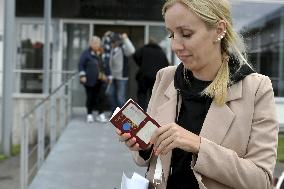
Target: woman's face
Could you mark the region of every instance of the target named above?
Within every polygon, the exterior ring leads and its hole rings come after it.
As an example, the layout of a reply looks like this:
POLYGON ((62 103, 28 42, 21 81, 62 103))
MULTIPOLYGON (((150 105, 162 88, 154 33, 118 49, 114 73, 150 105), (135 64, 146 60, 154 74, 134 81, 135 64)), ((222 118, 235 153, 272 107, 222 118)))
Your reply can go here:
POLYGON ((99 40, 95 40, 91 43, 91 47, 93 51, 98 51, 96 50, 100 49, 101 45, 101 42, 99 40))
POLYGON ((186 6, 180 3, 176 3, 168 8, 165 14, 165 23, 166 27, 170 34, 168 35, 171 39, 171 44, 172 50, 176 53, 177 57, 181 60, 186 68, 191 70, 195 74, 204 74, 212 72, 212 69, 216 71, 216 66, 219 67, 214 60, 218 57, 217 53, 221 54, 220 51, 220 43, 218 46, 215 41, 218 36, 216 29, 208 29, 202 20, 186 6))

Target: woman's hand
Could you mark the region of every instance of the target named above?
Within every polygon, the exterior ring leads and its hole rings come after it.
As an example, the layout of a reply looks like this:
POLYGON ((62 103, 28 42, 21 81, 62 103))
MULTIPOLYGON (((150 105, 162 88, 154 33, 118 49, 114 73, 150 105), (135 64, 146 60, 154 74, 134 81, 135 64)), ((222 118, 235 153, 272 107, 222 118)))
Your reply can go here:
POLYGON ((142 149, 140 148, 138 143, 136 142, 136 138, 131 136, 130 133, 123 133, 118 129, 116 129, 116 132, 119 136, 119 140, 120 142, 124 142, 127 147, 132 151, 138 151, 142 149))
POLYGON ((81 76, 80 78, 80 82, 83 84, 84 84, 88 81, 87 80, 86 76, 81 76))
POLYGON ((159 155, 160 154, 164 155, 168 153, 171 150, 175 148, 179 148, 183 150, 188 152, 197 153, 199 152, 200 142, 201 138, 197 135, 183 128, 175 123, 171 123, 157 129, 154 133, 151 138, 151 143, 154 144, 154 149, 155 155, 159 155))

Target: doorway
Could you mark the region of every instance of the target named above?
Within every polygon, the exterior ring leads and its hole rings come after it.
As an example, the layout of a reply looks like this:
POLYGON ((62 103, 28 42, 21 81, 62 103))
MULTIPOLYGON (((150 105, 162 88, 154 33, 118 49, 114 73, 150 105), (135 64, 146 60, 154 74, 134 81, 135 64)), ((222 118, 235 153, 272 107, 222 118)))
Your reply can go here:
MULTIPOLYGON (((72 70, 77 69, 80 57, 84 49, 88 48, 89 40, 92 35, 96 35, 100 37, 107 31, 112 31, 120 33, 126 33, 136 49, 144 45, 144 30, 145 26, 139 26, 117 25, 89 24, 82 23, 64 23, 63 26, 64 31, 63 32, 63 70, 69 71, 72 70)), ((127 94, 127 98, 131 98, 136 99, 136 93, 137 87, 135 77, 138 68, 131 56, 129 59, 129 81, 127 94)), ((73 95, 72 99, 73 106, 78 107, 85 107, 85 90, 83 86, 78 81, 73 87, 72 91, 73 95)))

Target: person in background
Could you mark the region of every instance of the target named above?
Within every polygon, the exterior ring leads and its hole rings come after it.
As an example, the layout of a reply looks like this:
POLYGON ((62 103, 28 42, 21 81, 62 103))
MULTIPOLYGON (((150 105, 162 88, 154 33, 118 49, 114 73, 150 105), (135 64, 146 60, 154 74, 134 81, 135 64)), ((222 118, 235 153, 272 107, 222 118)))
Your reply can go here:
POLYGON ((132 43, 129 39, 126 33, 121 34, 117 33, 112 33, 111 38, 112 44, 112 48, 110 56, 110 69, 112 77, 111 86, 110 85, 109 95, 111 107, 111 111, 113 112, 114 111, 116 107, 122 107, 122 106, 126 101, 126 92, 128 80, 129 73, 128 72, 129 70, 128 65, 129 59, 128 57, 132 55, 135 51, 135 49, 132 43))
POLYGON ((155 79, 157 73, 160 69, 168 66, 169 64, 166 56, 162 49, 156 42, 154 38, 150 38, 149 43, 145 45, 141 48, 135 51, 134 55, 133 53, 133 58, 139 67, 138 71, 136 75, 136 80, 138 85, 137 94, 138 104, 146 111, 149 99, 151 95, 152 89, 154 85, 155 79))
POLYGON ((113 34, 113 32, 111 31, 106 31, 103 36, 102 39, 102 43, 104 51, 102 57, 104 64, 106 73, 108 76, 108 80, 111 81, 107 83, 106 90, 105 92, 107 97, 107 104, 109 108, 111 104, 112 104, 112 102, 109 97, 110 91, 111 82, 113 77, 112 77, 110 69, 110 65, 109 60, 110 62, 110 56, 112 48, 112 42, 111 37, 113 34))
POLYGON ((271 189, 273 181, 273 172, 276 162, 277 155, 278 125, 274 95, 271 80, 266 76, 256 73, 248 63, 243 43, 233 27, 229 0, 166 0, 162 11, 171 42, 172 49, 181 61, 179 65, 161 69, 157 74, 147 112, 162 126, 155 130, 151 137, 149 147, 145 150, 140 149, 135 137, 117 130, 120 139, 133 153, 135 162, 141 166, 148 166, 147 178, 151 181, 149 188, 168 189, 271 189))
MULTIPOLYGON (((109 31, 105 32, 102 38, 102 42, 103 50, 102 58, 104 65, 106 74, 109 76, 111 76, 110 71, 109 64, 111 49, 111 36, 113 32, 112 31, 109 31)), ((109 79, 111 79, 110 77, 109 79)))
POLYGON ((99 37, 93 36, 90 42, 90 47, 88 48, 82 53, 79 64, 79 70, 80 82, 84 85, 86 92, 86 96, 87 96, 86 100, 87 116, 87 122, 93 122, 94 120, 93 115, 93 111, 97 103, 98 115, 95 119, 100 122, 107 122, 104 112, 106 99, 105 94, 105 85, 108 81, 106 74, 104 73, 103 64, 101 57, 103 50, 101 46, 101 41, 99 37))

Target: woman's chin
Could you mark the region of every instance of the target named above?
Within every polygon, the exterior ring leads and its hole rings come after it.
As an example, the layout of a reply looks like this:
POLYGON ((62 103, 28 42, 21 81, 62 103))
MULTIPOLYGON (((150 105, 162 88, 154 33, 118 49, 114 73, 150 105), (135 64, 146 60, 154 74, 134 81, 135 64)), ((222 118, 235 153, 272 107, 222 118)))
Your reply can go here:
POLYGON ((191 62, 182 62, 184 67, 187 69, 191 70, 193 65, 192 64, 191 62))

